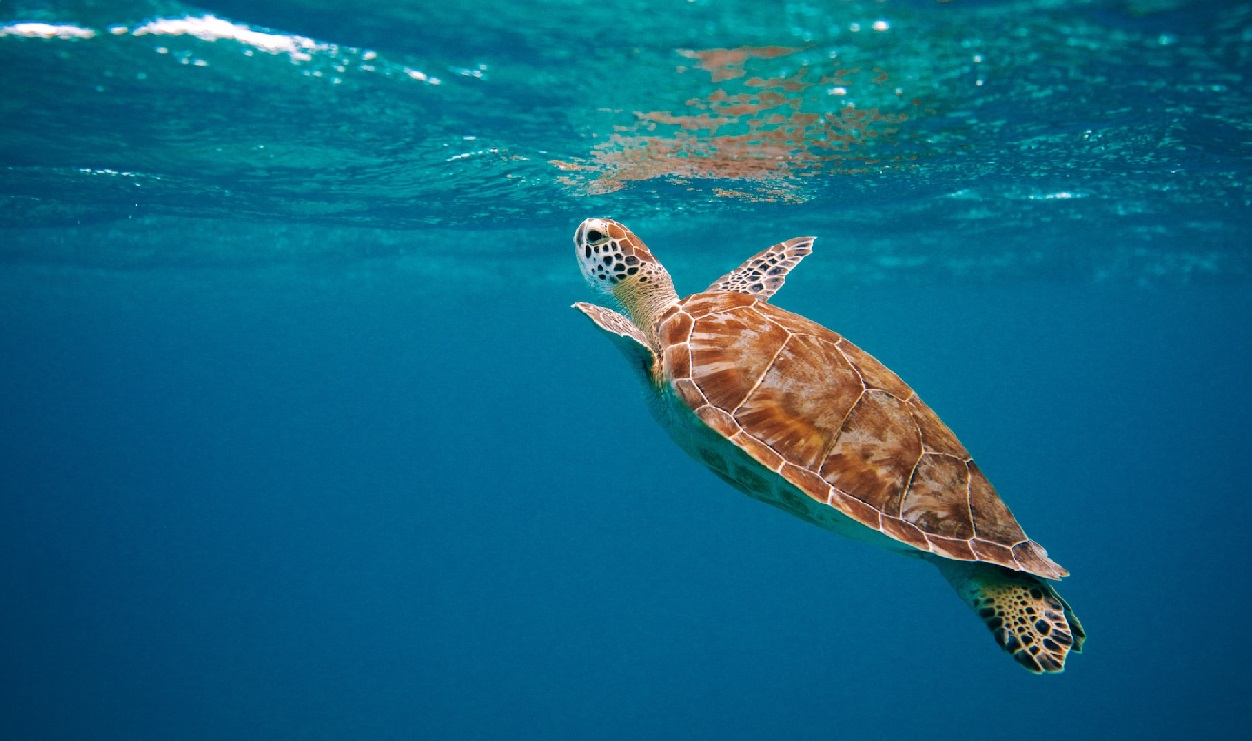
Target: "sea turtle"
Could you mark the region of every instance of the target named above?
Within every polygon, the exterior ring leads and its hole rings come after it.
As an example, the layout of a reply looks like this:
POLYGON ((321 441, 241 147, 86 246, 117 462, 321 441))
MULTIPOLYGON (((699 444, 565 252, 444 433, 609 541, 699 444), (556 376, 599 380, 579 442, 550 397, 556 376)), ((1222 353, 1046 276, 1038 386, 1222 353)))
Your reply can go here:
POLYGON ((594 288, 615 298, 626 314, 584 302, 573 304, 615 343, 648 389, 653 414, 679 446, 736 489, 823 528, 932 562, 991 630, 998 644, 1031 672, 1061 672, 1069 651, 1080 652, 1086 634, 1073 612, 1048 581, 1068 574, 1028 537, 956 437, 904 382, 879 362, 828 328, 768 303, 790 272, 811 250, 813 237, 794 238, 765 249, 697 294, 680 299, 667 272, 638 237, 615 220, 591 218, 579 225, 573 240, 583 275, 594 288))

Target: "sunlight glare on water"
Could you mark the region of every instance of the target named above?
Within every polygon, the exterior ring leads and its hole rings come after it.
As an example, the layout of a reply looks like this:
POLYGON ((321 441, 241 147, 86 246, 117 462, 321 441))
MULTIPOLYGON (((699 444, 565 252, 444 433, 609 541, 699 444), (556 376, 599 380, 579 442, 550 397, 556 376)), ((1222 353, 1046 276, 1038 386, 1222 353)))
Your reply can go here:
MULTIPOLYGON (((771 208, 771 219, 803 232, 855 229, 869 239, 898 227, 928 232, 935 265, 951 264, 952 239, 1000 244, 1030 265, 1017 236, 1028 231, 1049 254, 1064 254, 1074 226, 1106 243, 1127 234, 1175 255, 1185 243, 1195 278, 1211 263, 1222 274, 1246 275, 1246 258, 1226 247, 1245 235, 1225 214, 1250 208, 1244 140, 1252 111, 1243 81, 1250 9, 1241 2, 1215 13, 1212 3, 918 2, 787 3, 781 10, 749 3, 642 4, 630 11, 566 0, 533 15, 510 3, 434 6, 402 2, 364 14, 341 13, 334 2, 217 3, 207 10, 152 0, 117 4, 24 2, 0 30, 1 86, 29 91, 8 99, 0 188, 5 224, 32 225, 172 217, 274 219, 336 227, 405 228, 503 223, 544 229, 588 208, 646 219, 681 212, 689 222, 711 224, 749 203, 771 208), (1169 217, 1183 208, 1192 215, 1183 223, 1169 217)), ((1128 280, 1148 279, 1139 260, 1115 247, 1076 258, 1085 276, 1126 271, 1128 280)))

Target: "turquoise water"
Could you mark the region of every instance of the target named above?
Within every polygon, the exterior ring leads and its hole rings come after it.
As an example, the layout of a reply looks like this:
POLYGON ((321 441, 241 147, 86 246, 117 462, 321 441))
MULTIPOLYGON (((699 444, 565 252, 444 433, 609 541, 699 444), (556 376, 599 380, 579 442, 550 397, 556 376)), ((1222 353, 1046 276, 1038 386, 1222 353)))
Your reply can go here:
POLYGON ((1246 465, 1252 407, 1252 186, 1252 4, 1225 2, 872 2, 392 3, 365 11, 344 2, 1 2, 0 7, 0 665, 0 736, 7 738, 969 738, 1206 738, 1238 735, 1246 687, 1246 465), (824 532, 734 492, 676 449, 651 419, 620 356, 568 304, 588 298, 568 241, 578 221, 597 214, 630 224, 691 293, 773 241, 814 233, 818 244, 774 301, 838 330, 901 374, 961 437, 1025 527, 1072 575, 1060 584, 1091 637, 1060 677, 1032 677, 1005 656, 931 568, 824 532))

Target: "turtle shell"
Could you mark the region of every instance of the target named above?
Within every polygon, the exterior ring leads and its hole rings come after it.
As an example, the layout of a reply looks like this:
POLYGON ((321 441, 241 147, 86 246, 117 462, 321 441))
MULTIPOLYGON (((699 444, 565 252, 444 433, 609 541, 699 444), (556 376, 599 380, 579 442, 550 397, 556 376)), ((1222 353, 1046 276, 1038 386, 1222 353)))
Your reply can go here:
POLYGON ((956 560, 988 562, 1053 580, 1067 574, 1040 545, 1030 540, 957 438, 899 377, 843 337, 812 321, 744 293, 710 292, 692 295, 667 311, 658 322, 662 373, 676 395, 706 425, 817 502, 825 503, 857 522, 921 551, 956 560))

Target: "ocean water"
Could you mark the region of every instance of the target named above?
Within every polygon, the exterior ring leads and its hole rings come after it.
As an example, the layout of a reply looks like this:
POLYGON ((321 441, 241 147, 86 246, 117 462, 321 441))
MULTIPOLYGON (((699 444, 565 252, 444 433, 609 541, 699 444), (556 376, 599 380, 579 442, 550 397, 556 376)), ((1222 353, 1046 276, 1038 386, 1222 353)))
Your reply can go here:
POLYGON ((331 0, 184 3, 159 0, 0 1, 0 738, 22 739, 414 738, 419 739, 962 739, 968 737, 1146 739, 1238 737, 1248 685, 1248 454, 1252 425, 1252 4, 1215 0, 786 2, 392 2, 369 7, 331 0), (1059 585, 1090 634, 1061 676, 1033 676, 1018 668, 929 566, 839 538, 737 494, 680 452, 653 422, 620 356, 568 305, 591 298, 571 253, 572 230, 587 216, 611 216, 631 226, 671 270, 682 294, 697 291, 759 249, 791 236, 817 234, 816 248, 773 301, 839 331, 900 373, 961 437, 1025 527, 1072 574, 1059 585))

